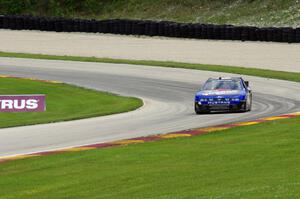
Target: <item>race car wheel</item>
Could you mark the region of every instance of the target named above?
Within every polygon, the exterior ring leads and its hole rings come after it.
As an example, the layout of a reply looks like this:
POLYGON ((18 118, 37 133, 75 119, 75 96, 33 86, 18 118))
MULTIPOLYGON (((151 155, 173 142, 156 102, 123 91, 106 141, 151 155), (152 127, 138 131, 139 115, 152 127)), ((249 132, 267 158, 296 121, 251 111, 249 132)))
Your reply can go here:
POLYGON ((249 100, 249 105, 248 103, 247 108, 248 106, 247 111, 251 111, 252 107, 252 100, 249 100))
POLYGON ((250 95, 247 100, 246 103, 246 111, 251 111, 252 107, 252 96, 250 95))
POLYGON ((252 95, 248 95, 248 96, 245 102, 243 102, 240 106, 240 111, 242 112, 246 112, 251 111, 252 107, 252 95))
POLYGON ((242 112, 247 112, 248 108, 247 106, 247 102, 248 101, 244 102, 240 105, 240 107, 239 111, 242 112))

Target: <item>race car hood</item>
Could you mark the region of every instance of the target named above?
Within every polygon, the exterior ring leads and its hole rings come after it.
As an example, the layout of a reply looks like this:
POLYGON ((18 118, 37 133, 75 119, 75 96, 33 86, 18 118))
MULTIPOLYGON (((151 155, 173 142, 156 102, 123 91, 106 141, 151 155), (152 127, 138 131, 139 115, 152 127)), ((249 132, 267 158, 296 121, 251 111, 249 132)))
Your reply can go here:
POLYGON ((197 92, 196 96, 204 96, 202 97, 209 96, 207 97, 212 96, 224 96, 241 95, 245 95, 245 91, 241 90, 204 90, 206 91, 201 91, 197 92))

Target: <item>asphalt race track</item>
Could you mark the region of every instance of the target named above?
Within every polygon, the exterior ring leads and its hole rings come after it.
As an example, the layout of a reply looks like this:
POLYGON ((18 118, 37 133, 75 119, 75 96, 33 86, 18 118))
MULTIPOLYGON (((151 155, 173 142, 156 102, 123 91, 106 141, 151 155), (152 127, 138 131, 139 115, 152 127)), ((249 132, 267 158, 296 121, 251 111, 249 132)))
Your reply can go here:
POLYGON ((102 117, 66 122, 11 128, 0 130, 0 157, 5 156, 49 150, 102 142, 153 134, 164 133, 192 128, 208 126, 240 121, 250 120, 264 117, 299 111, 300 107, 300 84, 286 81, 244 76, 250 82, 254 95, 253 111, 245 113, 235 113, 196 115, 193 109, 193 102, 194 94, 203 82, 209 77, 230 76, 234 75, 202 71, 156 67, 126 65, 122 64, 90 63, 63 61, 35 60, 26 59, 0 58, 0 74, 62 81, 68 83, 103 91, 107 91, 128 96, 134 96, 143 99, 145 104, 142 108, 132 112, 102 117))

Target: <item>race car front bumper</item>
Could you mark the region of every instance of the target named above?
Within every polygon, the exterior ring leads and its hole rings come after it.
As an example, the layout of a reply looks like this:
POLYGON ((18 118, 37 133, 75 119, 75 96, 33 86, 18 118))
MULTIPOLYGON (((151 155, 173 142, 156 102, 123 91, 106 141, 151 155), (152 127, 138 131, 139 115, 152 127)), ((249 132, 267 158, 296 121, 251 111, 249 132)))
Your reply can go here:
POLYGON ((195 101, 195 106, 198 110, 203 111, 224 111, 222 110, 235 111, 242 110, 245 105, 245 102, 243 101, 241 101, 236 103, 218 104, 204 104, 196 102, 195 101))

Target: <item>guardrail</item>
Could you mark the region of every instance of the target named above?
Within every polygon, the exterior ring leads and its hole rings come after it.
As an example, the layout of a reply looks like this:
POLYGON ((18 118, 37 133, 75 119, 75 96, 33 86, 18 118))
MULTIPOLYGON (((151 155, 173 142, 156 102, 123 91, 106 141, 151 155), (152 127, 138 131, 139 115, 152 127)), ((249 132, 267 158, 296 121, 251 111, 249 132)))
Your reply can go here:
POLYGON ((80 32, 103 33, 130 35, 164 36, 168 37, 189 38, 201 39, 224 40, 258 41, 294 43, 300 43, 300 28, 284 27, 271 27, 261 28, 250 26, 217 25, 209 24, 185 23, 180 23, 168 21, 135 20, 122 19, 100 20, 54 18, 31 16, 22 16, 2 15, 0 18, 0 29, 25 30, 38 30, 45 31, 68 32, 80 32))

